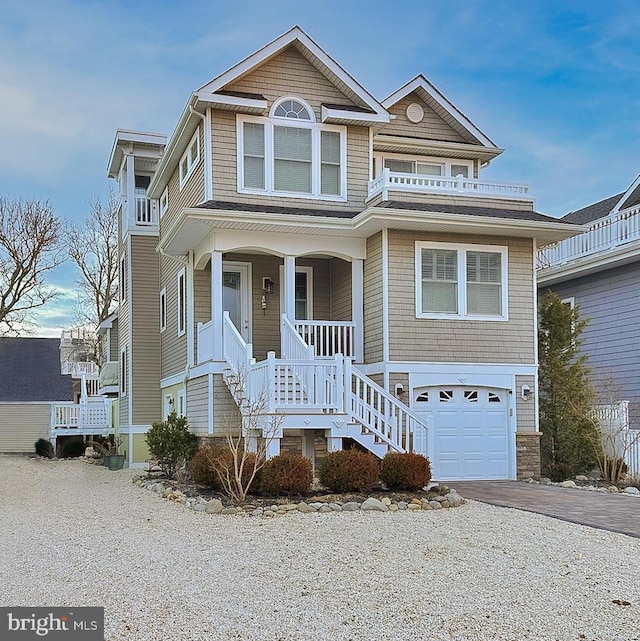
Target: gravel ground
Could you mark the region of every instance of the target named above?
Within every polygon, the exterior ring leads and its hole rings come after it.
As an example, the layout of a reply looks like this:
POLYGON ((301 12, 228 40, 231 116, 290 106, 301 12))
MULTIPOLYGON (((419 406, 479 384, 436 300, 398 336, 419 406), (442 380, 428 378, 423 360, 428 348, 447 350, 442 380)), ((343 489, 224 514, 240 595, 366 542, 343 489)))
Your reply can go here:
POLYGON ((214 515, 193 512, 131 484, 131 471, 114 472, 78 461, 50 462, 0 456, 0 606, 105 606, 106 640, 296 640, 438 640, 640 641, 640 540, 519 511, 471 502, 460 508, 427 512, 301 514, 295 513, 273 519, 214 515), (630 601, 628 606, 613 604, 614 600, 630 601))

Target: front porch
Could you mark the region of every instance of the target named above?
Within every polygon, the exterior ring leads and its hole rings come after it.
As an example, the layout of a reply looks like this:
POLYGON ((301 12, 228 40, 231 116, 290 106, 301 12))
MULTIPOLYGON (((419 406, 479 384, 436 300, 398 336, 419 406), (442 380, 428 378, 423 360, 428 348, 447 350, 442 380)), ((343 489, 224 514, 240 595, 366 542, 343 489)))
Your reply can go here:
POLYGON ((224 361, 223 342, 223 321, 225 312, 246 344, 251 344, 254 358, 264 360, 271 351, 280 359, 286 351, 295 355, 297 347, 290 330, 305 341, 316 358, 327 358, 340 354, 357 362, 363 362, 363 260, 357 256, 348 260, 330 255, 280 256, 265 253, 214 252, 200 269, 194 269, 194 282, 195 351, 194 366, 211 361, 224 361))

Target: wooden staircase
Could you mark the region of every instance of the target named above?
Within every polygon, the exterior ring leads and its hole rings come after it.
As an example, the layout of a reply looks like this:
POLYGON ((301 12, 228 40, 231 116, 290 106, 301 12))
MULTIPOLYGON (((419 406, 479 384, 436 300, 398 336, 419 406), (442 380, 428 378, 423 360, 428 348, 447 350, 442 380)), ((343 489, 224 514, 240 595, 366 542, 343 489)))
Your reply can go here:
POLYGON ((265 361, 256 362, 252 355, 252 345, 245 342, 225 311, 223 330, 224 355, 227 364, 224 379, 244 419, 251 413, 261 412, 266 417, 279 415, 282 428, 311 429, 325 428, 336 438, 351 438, 380 458, 390 451, 427 453, 427 425, 406 406, 353 365, 351 360, 339 354, 317 357, 312 346, 308 346, 284 314, 282 318, 282 357, 277 359, 271 351, 265 361))

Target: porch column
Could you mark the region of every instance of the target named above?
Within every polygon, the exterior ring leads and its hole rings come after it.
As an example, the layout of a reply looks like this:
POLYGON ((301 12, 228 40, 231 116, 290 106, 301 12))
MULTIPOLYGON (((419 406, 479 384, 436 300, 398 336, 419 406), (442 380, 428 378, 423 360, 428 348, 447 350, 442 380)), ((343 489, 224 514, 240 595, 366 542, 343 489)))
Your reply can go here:
POLYGON ((213 328, 213 357, 215 361, 221 361, 224 359, 223 350, 223 301, 222 295, 223 281, 223 275, 222 252, 218 251, 211 251, 211 316, 213 328))
POLYGON ((325 431, 326 435, 327 445, 327 451, 330 452, 338 451, 342 450, 342 441, 343 441, 342 437, 336 437, 331 435, 332 431, 330 429, 325 431))
POLYGON ((136 205, 135 198, 135 160, 133 154, 128 154, 126 157, 126 184, 127 206, 127 226, 136 223, 135 209, 136 205))
POLYGON ((356 362, 361 363, 364 361, 364 316, 363 312, 364 300, 364 284, 363 259, 352 259, 352 320, 355 324, 354 333, 354 354, 356 362))
POLYGON ((290 321, 295 320, 295 256, 287 255, 284 258, 284 283, 282 284, 284 292, 284 312, 290 321))

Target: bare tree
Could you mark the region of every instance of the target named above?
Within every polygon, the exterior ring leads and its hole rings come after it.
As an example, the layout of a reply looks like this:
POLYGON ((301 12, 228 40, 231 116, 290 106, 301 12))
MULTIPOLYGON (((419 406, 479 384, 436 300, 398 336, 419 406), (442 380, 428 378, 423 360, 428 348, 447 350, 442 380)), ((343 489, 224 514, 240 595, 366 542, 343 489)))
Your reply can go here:
POLYGON ((17 333, 35 325, 32 312, 57 297, 58 293, 55 289, 48 287, 45 282, 45 275, 64 261, 64 256, 60 249, 62 224, 48 201, 0 197, 0 335, 17 333))
POLYGON ((68 225, 68 254, 79 270, 81 277, 78 283, 80 288, 78 318, 81 324, 97 327, 112 312, 117 300, 118 276, 118 200, 114 192, 110 190, 105 203, 96 197, 89 201, 90 213, 80 225, 68 225))

